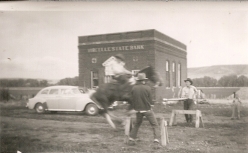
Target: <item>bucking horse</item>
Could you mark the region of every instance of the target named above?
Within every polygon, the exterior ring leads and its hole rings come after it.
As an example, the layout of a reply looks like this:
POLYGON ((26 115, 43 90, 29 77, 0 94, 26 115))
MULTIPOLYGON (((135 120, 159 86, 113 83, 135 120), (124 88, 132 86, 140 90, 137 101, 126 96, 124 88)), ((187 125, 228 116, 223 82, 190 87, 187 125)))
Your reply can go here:
MULTIPOLYGON (((131 76, 130 79, 125 82, 118 81, 116 82, 106 83, 99 86, 96 91, 90 97, 96 104, 99 109, 99 114, 106 118, 107 122, 115 129, 115 125, 112 121, 111 116, 108 111, 108 107, 116 101, 125 101, 129 103, 128 111, 132 109, 132 103, 131 90, 135 83, 135 78, 134 80, 131 76)), ((154 87, 157 87, 162 85, 162 79, 159 74, 152 66, 147 66, 139 71, 135 76, 139 73, 145 73, 147 78, 148 78, 149 82, 151 82, 154 87)))

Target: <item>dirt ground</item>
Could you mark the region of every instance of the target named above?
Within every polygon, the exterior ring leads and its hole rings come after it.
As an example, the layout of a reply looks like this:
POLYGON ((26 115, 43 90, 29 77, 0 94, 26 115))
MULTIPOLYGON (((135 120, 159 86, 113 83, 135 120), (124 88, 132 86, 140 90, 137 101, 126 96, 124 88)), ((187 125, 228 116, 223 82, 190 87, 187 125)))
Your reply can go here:
MULTIPOLYGON (((169 144, 165 147, 157 148, 153 143, 153 137, 151 128, 148 121, 144 120, 138 135, 140 139, 135 146, 129 146, 124 143, 124 127, 118 124, 116 130, 113 130, 101 116, 88 116, 81 112, 75 113, 68 113, 62 112, 55 114, 48 113, 44 114, 37 114, 32 110, 28 110, 23 102, 8 102, 8 104, 1 103, 1 152, 4 153, 20 151, 24 153, 45 152, 69 152, 100 153, 122 153, 126 152, 151 153, 162 153, 166 152, 185 153, 218 153, 247 152, 248 146, 248 107, 247 103, 242 104, 241 120, 230 120, 231 110, 230 102, 221 102, 219 103, 215 101, 209 105, 205 104, 197 105, 196 108, 202 111, 205 128, 195 128, 193 124, 186 124, 183 115, 178 115, 177 120, 177 126, 168 127, 169 139, 169 144)), ((181 103, 165 106, 161 104, 157 104, 154 109, 158 118, 164 117, 168 122, 172 109, 180 109, 184 106, 181 103)), ((122 110, 115 110, 114 113, 118 114, 122 110)))

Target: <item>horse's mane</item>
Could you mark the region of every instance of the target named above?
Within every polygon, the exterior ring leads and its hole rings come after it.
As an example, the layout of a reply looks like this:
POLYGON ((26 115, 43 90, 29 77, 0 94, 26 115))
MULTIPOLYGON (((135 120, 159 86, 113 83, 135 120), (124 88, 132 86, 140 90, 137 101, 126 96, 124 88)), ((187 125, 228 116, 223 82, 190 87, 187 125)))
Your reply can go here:
POLYGON ((145 73, 147 78, 151 81, 154 82, 156 82, 155 78, 156 72, 155 74, 155 70, 152 66, 148 66, 144 68, 139 71, 135 76, 137 77, 138 73, 145 73))

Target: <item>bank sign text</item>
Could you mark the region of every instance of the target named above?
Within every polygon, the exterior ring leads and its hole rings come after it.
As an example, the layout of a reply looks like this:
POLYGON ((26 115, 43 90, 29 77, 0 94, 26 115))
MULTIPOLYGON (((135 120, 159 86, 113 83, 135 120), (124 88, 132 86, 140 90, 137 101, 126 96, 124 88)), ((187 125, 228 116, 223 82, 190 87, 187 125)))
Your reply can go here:
POLYGON ((110 47, 94 48, 92 48, 88 49, 88 52, 102 52, 117 51, 121 51, 136 50, 140 50, 144 49, 144 45, 132 45, 128 46, 124 46, 110 47))

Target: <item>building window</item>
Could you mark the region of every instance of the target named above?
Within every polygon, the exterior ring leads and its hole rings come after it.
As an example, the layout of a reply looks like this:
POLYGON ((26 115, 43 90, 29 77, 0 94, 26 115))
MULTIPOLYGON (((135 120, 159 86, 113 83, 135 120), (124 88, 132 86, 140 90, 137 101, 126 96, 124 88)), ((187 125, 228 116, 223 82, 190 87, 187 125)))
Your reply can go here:
POLYGON ((178 80, 178 86, 181 86, 181 64, 178 64, 178 70, 177 68, 178 73, 178 77, 177 82, 178 80))
POLYGON ((91 88, 97 88, 99 85, 98 73, 93 71, 91 71, 91 88))
POLYGON ((97 63, 97 58, 92 58, 92 63, 97 63))
POLYGON ((176 77, 176 66, 174 61, 172 64, 172 74, 173 82, 173 86, 176 87, 176 82, 177 78, 176 77))
POLYGON ((165 78, 166 76, 165 81, 166 79, 165 83, 166 87, 170 87, 170 64, 168 60, 166 62, 166 74, 165 78))

